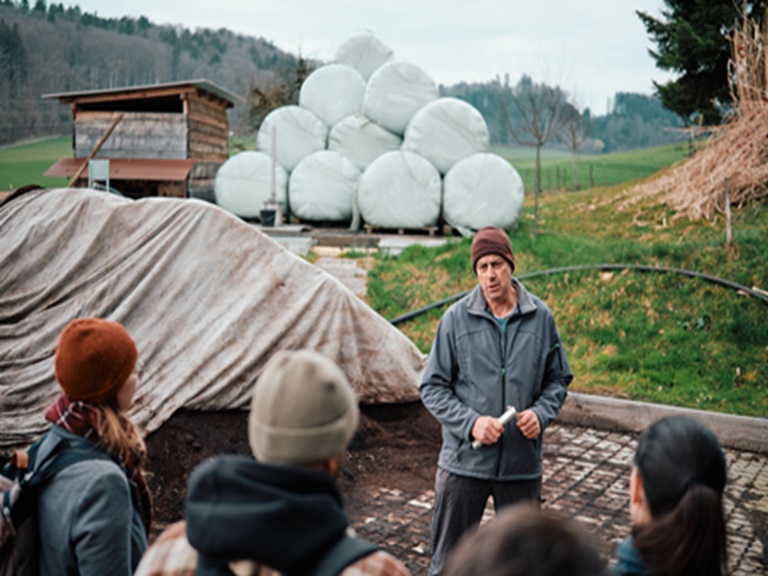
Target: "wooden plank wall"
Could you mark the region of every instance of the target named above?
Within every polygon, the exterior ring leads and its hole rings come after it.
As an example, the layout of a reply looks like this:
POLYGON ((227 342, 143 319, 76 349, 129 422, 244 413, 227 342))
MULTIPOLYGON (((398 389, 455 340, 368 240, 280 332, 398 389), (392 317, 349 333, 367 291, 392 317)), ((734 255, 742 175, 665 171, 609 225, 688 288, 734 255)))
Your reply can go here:
POLYGON ((205 162, 225 162, 229 155, 228 142, 228 121, 225 107, 222 101, 206 97, 198 92, 189 95, 187 109, 189 133, 189 159, 199 160, 205 162))
MULTIPOLYGON (((173 113, 126 113, 103 145, 97 157, 106 158, 187 159, 188 127, 183 114, 173 113)), ((117 113, 113 112, 78 112, 74 120, 75 144, 75 158, 87 157, 101 138, 108 130, 117 113)))
POLYGON ((229 130, 225 102, 198 92, 189 94, 186 104, 189 129, 189 158, 196 160, 188 181, 188 190, 189 196, 215 202, 214 187, 215 176, 219 168, 229 158, 229 130))

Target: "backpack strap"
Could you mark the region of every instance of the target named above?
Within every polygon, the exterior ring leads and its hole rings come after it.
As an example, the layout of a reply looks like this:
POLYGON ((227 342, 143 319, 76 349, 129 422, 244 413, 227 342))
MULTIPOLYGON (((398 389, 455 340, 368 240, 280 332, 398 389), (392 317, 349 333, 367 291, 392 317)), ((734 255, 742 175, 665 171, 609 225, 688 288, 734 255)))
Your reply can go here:
POLYGON ((109 454, 95 446, 91 449, 87 448, 74 447, 65 439, 61 439, 56 444, 50 453, 46 455, 42 462, 34 463, 30 471, 26 476, 28 482, 28 486, 39 486, 51 479, 60 471, 78 462, 89 460, 114 460, 109 454))
POLYGON ((9 466, 14 467, 19 470, 26 470, 29 468, 29 464, 30 458, 27 450, 17 450, 12 453, 8 463, 9 466))
POLYGON ((38 463, 37 458, 39 449, 46 435, 24 451, 18 451, 4 468, 2 472, 4 476, 19 483, 14 489, 5 490, 2 494, 2 504, 3 516, 15 526, 20 526, 34 511, 37 489, 65 468, 80 461, 100 459, 112 459, 110 455, 94 446, 93 448, 74 446, 66 439, 58 438, 50 451, 38 463), (17 453, 22 453, 25 455, 18 458, 17 453))
POLYGON ((380 547, 366 540, 361 539, 345 534, 324 556, 313 569, 311 573, 314 576, 336 576, 341 573, 344 569, 358 560, 380 549, 380 547))

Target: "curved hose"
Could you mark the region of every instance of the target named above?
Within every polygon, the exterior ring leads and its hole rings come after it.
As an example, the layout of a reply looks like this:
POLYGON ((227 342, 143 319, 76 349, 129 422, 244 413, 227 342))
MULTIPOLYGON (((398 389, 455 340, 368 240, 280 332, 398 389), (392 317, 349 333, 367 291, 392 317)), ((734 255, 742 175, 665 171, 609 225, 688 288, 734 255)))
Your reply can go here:
MULTIPOLYGON (((711 283, 742 292, 760 300, 768 306, 768 295, 759 291, 752 289, 732 281, 711 275, 689 270, 676 268, 629 264, 598 264, 596 265, 579 265, 556 268, 524 274, 516 277, 521 280, 540 276, 578 271, 591 270, 612 271, 629 269, 642 272, 675 273, 694 278, 699 278, 711 283)), ((412 319, 431 310, 460 299, 470 292, 465 291, 455 295, 438 301, 390 320, 391 324, 395 325, 412 319)))

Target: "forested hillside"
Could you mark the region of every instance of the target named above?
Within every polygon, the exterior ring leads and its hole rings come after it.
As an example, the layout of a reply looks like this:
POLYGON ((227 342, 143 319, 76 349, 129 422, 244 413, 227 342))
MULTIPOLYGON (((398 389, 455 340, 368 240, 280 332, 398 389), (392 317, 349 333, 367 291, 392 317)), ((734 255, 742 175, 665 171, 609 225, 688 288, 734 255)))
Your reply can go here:
MULTIPOLYGON (((191 31, 181 27, 156 25, 144 18, 104 19, 74 7, 65 9, 63 5, 39 0, 32 6, 25 0, 15 3, 10 0, 0 0, 0 143, 6 143, 33 136, 69 132, 71 110, 54 100, 41 99, 43 94, 205 78, 238 95, 245 96, 250 86, 268 84, 278 69, 295 69, 298 57, 281 51, 265 39, 238 35, 224 29, 191 31)), ((234 110, 230 119, 232 129, 238 131, 250 130, 244 103, 234 110)))
MULTIPOLYGON (((144 17, 105 18, 46 0, 0 0, 0 145, 36 136, 70 133, 71 127, 70 109, 54 99, 42 99, 44 94, 150 84, 205 78, 246 99, 230 112, 230 129, 237 134, 253 135, 265 113, 277 106, 297 102, 298 90, 304 77, 323 62, 308 62, 299 55, 283 52, 266 39, 240 35, 225 29, 199 29, 192 31, 181 26, 156 25, 144 17)), ((488 125, 492 145, 521 145, 512 135, 524 133, 522 113, 514 106, 515 95, 550 89, 560 97, 560 103, 578 123, 580 152, 611 152, 658 145, 681 140, 679 118, 662 108, 657 97, 627 93, 616 94, 611 112, 601 117, 571 101, 566 91, 534 82, 526 74, 514 85, 508 78, 440 87, 440 94, 466 100, 481 112, 488 125)), ((574 150, 564 133, 547 141, 545 146, 574 150)))
MULTIPOLYGON (((619 92, 614 96, 611 112, 601 116, 595 116, 588 108, 579 110, 587 135, 582 152, 615 152, 633 149, 651 147, 680 141, 684 137, 681 131, 682 122, 676 115, 663 108, 658 98, 642 94, 619 92)), ((510 124, 519 125, 522 119, 511 98, 512 93, 531 81, 530 77, 524 75, 516 85, 510 85, 508 77, 502 81, 498 78, 485 83, 461 83, 448 87, 441 87, 441 94, 467 100, 482 113, 488 124, 492 143, 513 146, 518 144, 502 117, 507 115, 510 124)), ((547 147, 569 148, 567 141, 553 139, 547 147)))

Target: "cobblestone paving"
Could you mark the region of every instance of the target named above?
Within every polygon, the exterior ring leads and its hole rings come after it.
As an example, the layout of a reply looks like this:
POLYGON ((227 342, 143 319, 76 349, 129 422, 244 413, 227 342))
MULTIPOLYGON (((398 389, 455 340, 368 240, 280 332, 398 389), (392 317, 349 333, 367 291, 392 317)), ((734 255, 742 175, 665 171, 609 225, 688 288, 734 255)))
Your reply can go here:
MULTIPOLYGON (((587 525, 599 536, 606 558, 612 558, 616 546, 629 532, 628 486, 631 461, 636 445, 636 438, 633 434, 616 433, 587 428, 555 424, 545 432, 544 451, 543 506, 575 518, 587 525)), ((766 544, 768 529, 768 455, 728 450, 729 480, 726 490, 725 507, 728 525, 729 571, 733 576, 764 575, 768 566, 766 544)), ((363 511, 347 510, 358 535, 373 540, 403 560, 415 576, 426 574, 430 558, 431 518, 434 495, 432 490, 414 494, 405 493, 392 486, 380 486, 375 494, 375 508, 363 511)), ((483 521, 493 516, 490 504, 483 521)))

